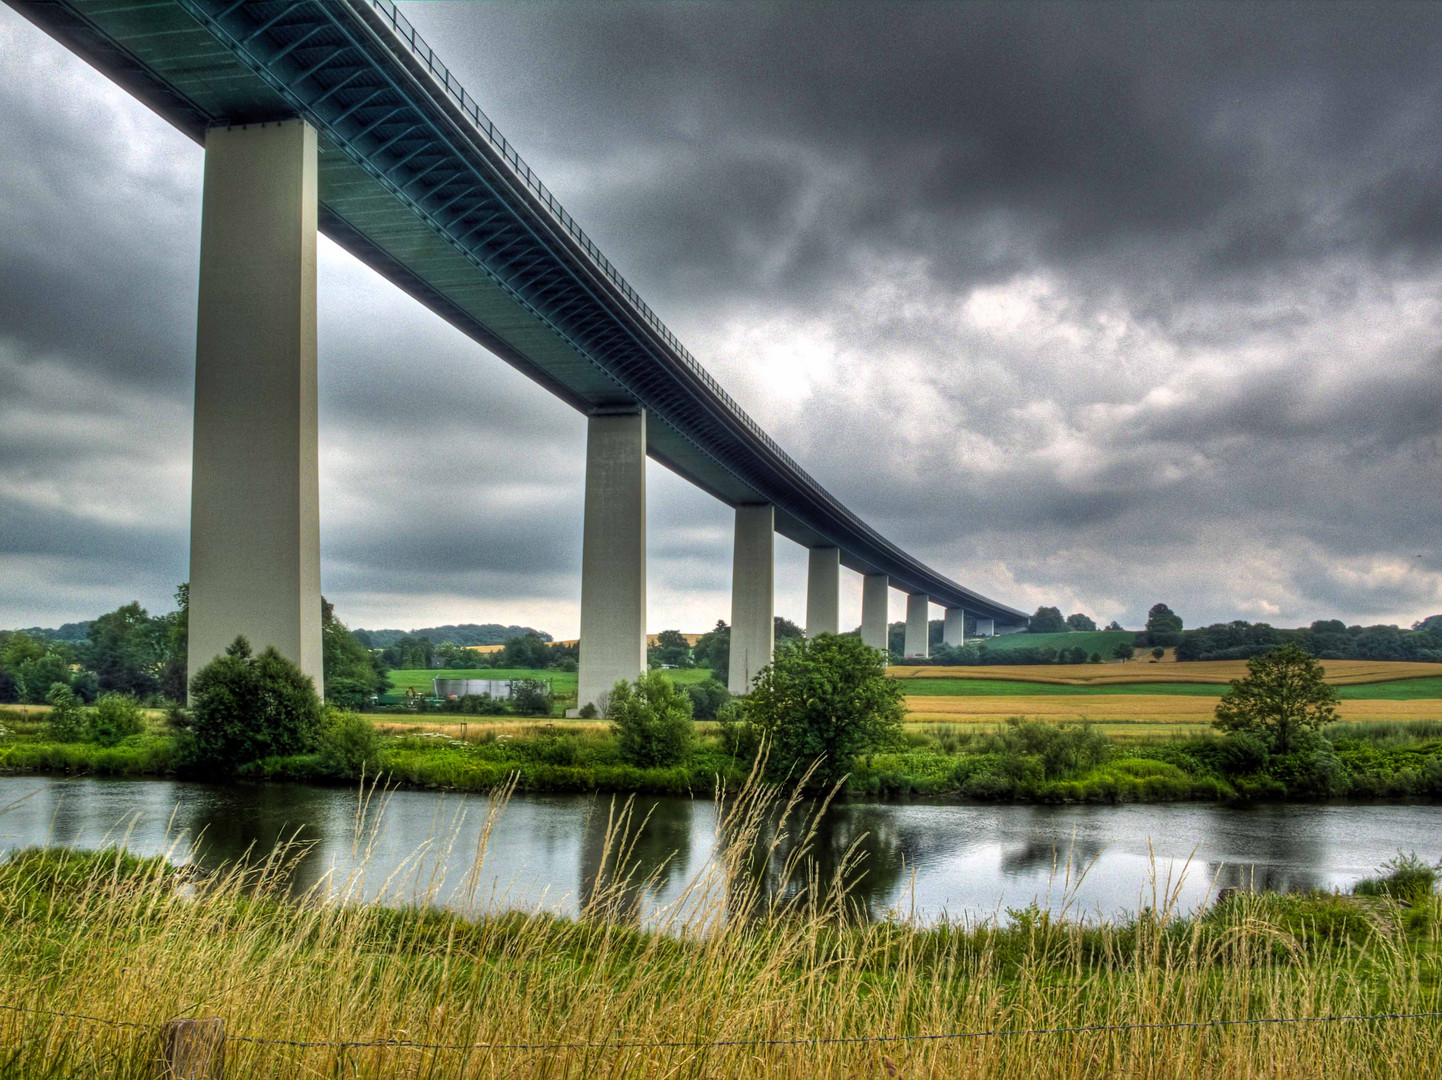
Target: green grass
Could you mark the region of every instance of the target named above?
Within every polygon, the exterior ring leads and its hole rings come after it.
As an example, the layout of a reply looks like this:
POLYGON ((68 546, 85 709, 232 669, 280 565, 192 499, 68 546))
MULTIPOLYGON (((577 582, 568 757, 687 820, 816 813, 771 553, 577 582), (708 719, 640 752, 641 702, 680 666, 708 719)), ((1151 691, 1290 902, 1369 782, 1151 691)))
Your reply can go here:
POLYGON ((1416 700, 1436 698, 1442 699, 1442 677, 1425 677, 1337 687, 1338 697, 1344 700, 1416 700))
MULTIPOLYGON (((1188 696, 1219 697, 1228 690, 1225 685, 1194 683, 1136 683, 1083 686, 1019 681, 1011 679, 974 679, 914 678, 905 681, 905 694, 913 696, 977 697, 1005 696, 1181 695, 1188 696)), ((1442 677, 1426 677, 1336 687, 1339 700, 1420 700, 1437 698, 1442 707, 1442 677)), ((1044 677, 1049 668, 1038 665, 1037 674, 1044 677)))
MULTIPOLYGON (((533 678, 550 681, 556 696, 574 698, 577 691, 577 673, 560 671, 504 668, 481 668, 451 670, 399 669, 389 672, 392 687, 390 693, 404 693, 407 688, 412 688, 418 693, 431 693, 434 678, 475 679, 500 679, 533 678)), ((712 675, 709 669, 696 668, 666 671, 674 683, 682 685, 702 682, 712 675)))
POLYGON ((1040 634, 1018 633, 983 639, 975 639, 975 643, 984 644, 990 653, 999 653, 1026 647, 1062 649, 1080 647, 1089 655, 1094 652, 1100 653, 1104 659, 1110 659, 1113 651, 1119 643, 1131 643, 1135 637, 1135 631, 1083 631, 1077 632, 1040 634))

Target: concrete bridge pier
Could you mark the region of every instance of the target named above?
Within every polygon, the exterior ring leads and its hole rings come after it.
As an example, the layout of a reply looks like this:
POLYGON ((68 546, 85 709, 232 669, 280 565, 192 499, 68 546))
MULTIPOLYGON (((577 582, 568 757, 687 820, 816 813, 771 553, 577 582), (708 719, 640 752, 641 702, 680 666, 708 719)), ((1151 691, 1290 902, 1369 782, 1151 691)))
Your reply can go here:
POLYGON ((839 632, 839 590, 840 550, 834 547, 810 548, 808 570, 807 611, 805 632, 807 637, 814 637, 823 633, 835 634, 839 632))
POLYGON ((578 705, 597 704, 618 680, 634 681, 646 667, 646 513, 645 478, 647 447, 645 411, 593 414, 588 421, 587 457, 584 505, 578 705))
POLYGON ((866 645, 884 651, 888 651, 889 623, 889 577, 885 574, 865 574, 863 580, 861 636, 866 645))
POLYGON ((736 506, 733 565, 731 630, 728 687, 733 695, 747 692, 756 673, 772 660, 774 648, 774 540, 775 510, 771 504, 736 506))
POLYGON ((315 130, 297 118, 288 121, 212 128, 205 139, 194 415, 188 633, 188 679, 243 634, 256 652, 272 645, 323 688, 318 503, 316 275, 317 145, 315 130))
POLYGON ((904 656, 929 658, 929 598, 927 594, 913 593, 908 595, 904 656))
POLYGON ((978 616, 976 620, 976 635, 979 637, 988 637, 995 636, 994 618, 985 618, 978 616))
POLYGON ((965 644, 965 611, 961 608, 946 608, 944 617, 943 634, 943 643, 952 647, 959 647, 965 644))

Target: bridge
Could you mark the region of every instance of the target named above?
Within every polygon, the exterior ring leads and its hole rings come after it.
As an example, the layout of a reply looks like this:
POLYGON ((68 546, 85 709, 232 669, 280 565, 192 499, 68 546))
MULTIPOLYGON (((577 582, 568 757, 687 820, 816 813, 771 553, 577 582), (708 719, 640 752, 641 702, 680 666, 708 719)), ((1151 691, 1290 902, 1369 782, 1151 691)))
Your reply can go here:
POLYGON ((316 234, 319 230, 479 343, 588 416, 581 599, 580 704, 644 670, 646 631, 645 460, 651 457, 735 509, 730 687, 741 691, 773 654, 773 539, 777 532, 809 549, 806 631, 838 632, 840 568, 864 574, 862 637, 885 649, 890 588, 908 595, 905 652, 926 654, 930 603, 945 608, 944 641, 961 644, 968 618, 980 635, 1023 628, 1027 616, 946 578, 883 537, 816 482, 725 392, 616 270, 389 0, 270 2, 263 0, 6 0, 16 10, 205 147, 195 394, 189 627, 191 675, 241 632, 256 646, 274 645, 322 685, 317 431, 316 234))

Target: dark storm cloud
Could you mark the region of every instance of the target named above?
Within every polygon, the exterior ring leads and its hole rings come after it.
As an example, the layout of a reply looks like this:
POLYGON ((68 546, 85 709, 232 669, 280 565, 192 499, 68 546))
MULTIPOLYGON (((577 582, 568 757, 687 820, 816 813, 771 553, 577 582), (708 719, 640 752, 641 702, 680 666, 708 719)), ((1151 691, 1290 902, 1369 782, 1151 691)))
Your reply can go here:
MULTIPOLYGON (((1225 618, 1407 620, 1442 608, 1442 554, 1434 540, 1442 394, 1442 5, 748 4, 406 5, 407 14, 588 231, 731 391, 814 475, 889 537, 972 586, 1022 608, 1052 603, 1134 623, 1161 597, 1194 622, 1225 618)), ((0 483, 2 595, 22 623, 66 621, 135 594, 157 608, 183 571, 201 151, 2 7, 0 11, 0 483)), ((333 247, 321 245, 322 534, 325 588, 352 626, 515 620, 575 632, 585 426, 578 416, 333 247)), ((697 631, 728 614, 731 512, 660 468, 649 470, 651 622, 697 631)), ((778 610, 801 617, 805 553, 778 542, 778 610)), ((849 575, 842 622, 856 621, 849 575)))

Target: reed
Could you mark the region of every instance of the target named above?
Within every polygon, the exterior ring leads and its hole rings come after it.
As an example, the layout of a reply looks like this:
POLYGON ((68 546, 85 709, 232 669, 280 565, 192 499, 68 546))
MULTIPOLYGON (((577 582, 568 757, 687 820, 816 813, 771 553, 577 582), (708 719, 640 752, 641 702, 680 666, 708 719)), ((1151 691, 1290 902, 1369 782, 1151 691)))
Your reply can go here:
MULTIPOLYGON (((831 1077, 1072 1078, 1111 1076, 1248 1078, 1434 1076, 1442 1069, 1442 1021, 1435 1019, 1191 1027, 1136 1027, 1264 1018, 1440 1011, 1436 901, 1407 910, 1384 902, 1363 910, 1340 898, 1234 897, 1199 916, 1183 917, 1164 881, 1147 911, 1129 921, 1101 923, 1029 909, 997 922, 922 924, 903 917, 867 924, 848 903, 838 874, 819 881, 802 845, 767 882, 753 871, 788 832, 808 837, 818 816, 753 779, 744 792, 722 804, 719 853, 674 905, 641 913, 646 882, 636 880, 629 853, 642 826, 627 803, 613 805, 604 863, 580 918, 489 910, 471 872, 447 912, 426 903, 360 903, 361 880, 325 881, 299 899, 285 896, 286 853, 197 882, 167 859, 138 860, 121 853, 20 853, 0 873, 0 1076, 137 1077, 152 1075, 156 1024, 180 1016, 222 1016, 230 1036, 291 1042, 232 1041, 226 1076, 755 1078, 831 1077), (143 1025, 123 1027, 23 1010, 55 1010, 143 1025), (1015 1034, 904 1041, 864 1040, 997 1031, 1015 1034)), ((370 791, 360 799, 354 842, 361 854, 374 840, 385 794, 370 791)), ((478 869, 507 794, 492 795, 472 864, 478 869)), ((431 901, 452 886, 432 880, 431 901)))

